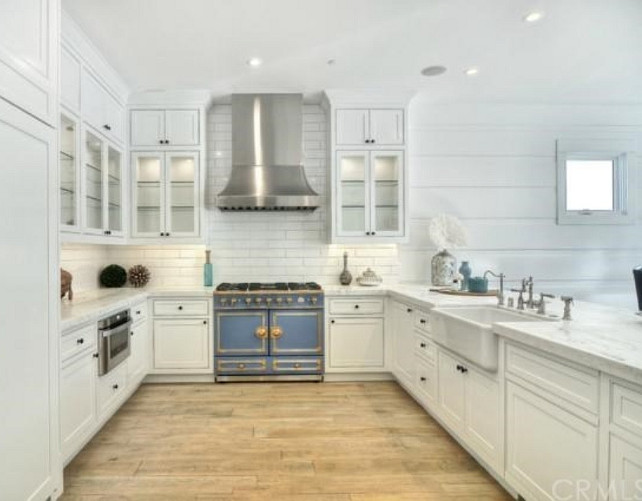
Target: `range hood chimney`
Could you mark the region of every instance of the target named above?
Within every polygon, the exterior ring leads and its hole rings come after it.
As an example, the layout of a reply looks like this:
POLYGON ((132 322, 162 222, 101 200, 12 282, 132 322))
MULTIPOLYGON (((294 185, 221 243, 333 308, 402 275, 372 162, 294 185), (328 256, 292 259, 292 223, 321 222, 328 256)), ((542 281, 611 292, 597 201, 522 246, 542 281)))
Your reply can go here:
POLYGON ((319 204, 319 195, 309 186, 302 163, 302 94, 233 94, 232 99, 232 170, 227 186, 217 195, 216 204, 219 209, 226 211, 272 210, 315 210, 319 204))

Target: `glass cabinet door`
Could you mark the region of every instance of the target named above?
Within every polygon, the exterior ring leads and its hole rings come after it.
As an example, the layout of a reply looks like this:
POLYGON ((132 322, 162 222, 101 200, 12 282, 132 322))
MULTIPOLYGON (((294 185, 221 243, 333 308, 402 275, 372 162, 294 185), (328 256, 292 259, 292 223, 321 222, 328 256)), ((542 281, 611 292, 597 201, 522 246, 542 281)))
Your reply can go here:
POLYGON ((133 233, 139 236, 150 236, 157 237, 165 233, 164 220, 164 194, 163 185, 164 179, 163 154, 145 153, 135 153, 132 158, 132 166, 134 174, 134 206, 133 233))
POLYGON ((85 227, 90 230, 102 230, 104 226, 103 211, 103 141, 87 130, 85 138, 85 227))
POLYGON ((339 235, 348 236, 364 236, 369 230, 369 214, 368 165, 369 161, 368 152, 339 152, 337 160, 337 226, 339 235))
POLYGON ((198 230, 198 153, 166 153, 167 184, 166 231, 172 236, 181 236, 196 235, 198 230))
POLYGON ((107 229, 111 232, 122 232, 122 160, 122 156, 121 152, 110 145, 107 150, 107 156, 108 172, 107 182, 108 220, 108 224, 107 229))
POLYGON ((403 230, 402 209, 403 205, 403 161, 402 152, 371 152, 371 161, 372 195, 371 230, 375 236, 391 236, 401 234, 403 230))
POLYGON ((79 225, 78 217, 79 213, 78 197, 79 193, 78 179, 78 162, 77 158, 78 146, 78 126, 75 121, 61 114, 60 124, 60 223, 64 230, 77 230, 79 225))

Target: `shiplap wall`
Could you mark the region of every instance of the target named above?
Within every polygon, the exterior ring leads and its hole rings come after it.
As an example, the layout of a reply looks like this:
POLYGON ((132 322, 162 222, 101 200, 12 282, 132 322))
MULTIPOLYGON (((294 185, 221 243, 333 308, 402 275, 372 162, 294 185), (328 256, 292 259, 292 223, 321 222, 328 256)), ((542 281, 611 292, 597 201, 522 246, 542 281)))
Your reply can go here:
MULTIPOLYGON (((529 274, 534 276, 537 290, 573 294, 579 297, 631 307, 635 305, 631 268, 642 263, 642 230, 639 217, 642 212, 641 182, 635 192, 639 199, 636 224, 621 226, 560 226, 556 224, 556 140, 561 137, 634 137, 642 145, 642 106, 482 105, 447 104, 434 105, 418 97, 411 105, 410 128, 411 239, 409 244, 400 246, 401 276, 405 281, 429 277, 429 261, 435 250, 428 236, 428 225, 431 217, 442 212, 460 217, 469 231, 469 247, 453 252, 459 260, 468 259, 476 275, 489 268, 505 272, 513 282, 529 274)), ((640 155, 632 161, 631 168, 640 171, 640 155)))

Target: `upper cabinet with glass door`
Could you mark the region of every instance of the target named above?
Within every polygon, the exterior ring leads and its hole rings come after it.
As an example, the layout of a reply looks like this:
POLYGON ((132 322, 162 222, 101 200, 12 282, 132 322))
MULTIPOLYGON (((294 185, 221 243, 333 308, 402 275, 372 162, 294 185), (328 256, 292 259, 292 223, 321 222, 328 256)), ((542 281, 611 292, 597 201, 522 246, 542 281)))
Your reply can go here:
POLYGON ((80 231, 80 185, 79 162, 80 151, 79 144, 79 130, 78 123, 73 119, 63 114, 60 119, 59 131, 60 135, 59 141, 60 151, 59 165, 60 169, 59 177, 60 189, 60 227, 62 231, 75 232, 80 231))
POLYGON ((140 238, 191 238, 200 236, 199 152, 137 152, 132 154, 133 200, 132 236, 140 238))
POLYGON ((330 141, 328 155, 330 160, 331 192, 329 199, 330 226, 329 231, 331 243, 397 243, 407 241, 409 228, 408 215, 408 188, 406 163, 408 104, 413 95, 409 93, 396 94, 371 92, 366 94, 350 91, 333 90, 325 92, 322 104, 325 111, 330 141))

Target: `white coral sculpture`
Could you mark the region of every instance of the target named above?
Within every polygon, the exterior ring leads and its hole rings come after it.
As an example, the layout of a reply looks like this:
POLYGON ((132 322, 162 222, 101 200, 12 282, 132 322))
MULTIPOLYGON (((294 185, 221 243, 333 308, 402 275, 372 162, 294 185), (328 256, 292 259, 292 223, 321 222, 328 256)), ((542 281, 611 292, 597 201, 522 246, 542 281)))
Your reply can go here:
POLYGON ((459 219, 454 216, 446 214, 440 214, 432 218, 429 227, 429 236, 431 240, 439 250, 460 248, 467 245, 467 233, 463 225, 459 219))

